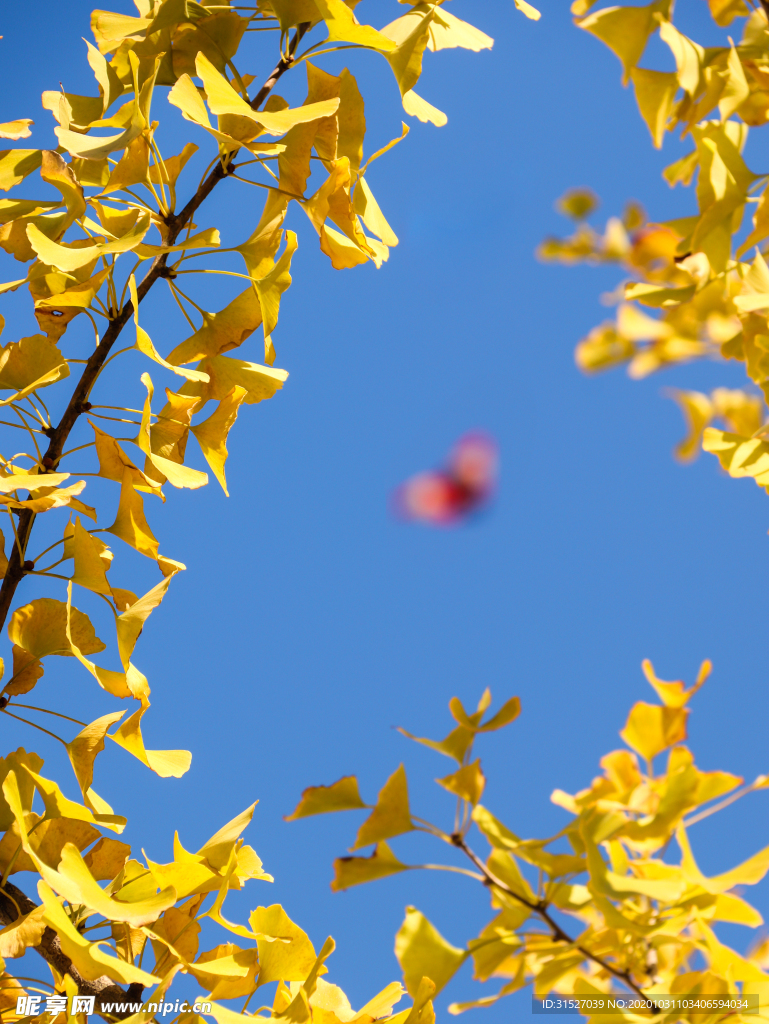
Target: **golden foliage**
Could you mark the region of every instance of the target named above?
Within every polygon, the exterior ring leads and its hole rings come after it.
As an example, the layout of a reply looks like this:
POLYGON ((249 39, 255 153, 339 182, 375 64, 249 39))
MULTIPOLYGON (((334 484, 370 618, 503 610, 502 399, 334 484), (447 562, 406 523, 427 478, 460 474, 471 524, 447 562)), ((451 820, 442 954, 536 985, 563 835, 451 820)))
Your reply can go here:
MULTIPOLYGON (((410 971, 411 1008, 393 1013, 405 990, 393 982, 356 1013, 341 990, 324 980, 333 939, 319 951, 279 905, 256 908, 245 925, 228 921, 222 908, 230 890, 272 879, 241 835, 254 813, 251 806, 193 853, 176 836, 170 863, 133 859, 130 846, 104 833, 122 833, 127 823, 93 788, 96 763, 108 740, 162 777, 180 777, 191 766, 189 751, 146 749, 141 723, 150 706, 150 684, 132 661, 137 640, 184 564, 161 553, 150 521, 166 486, 194 491, 208 483, 206 464, 227 495, 228 436, 248 418, 247 408, 276 396, 289 376, 274 365, 281 306, 288 299, 299 235, 284 226, 291 203, 301 206, 333 267, 381 266, 398 241, 372 191, 371 165, 405 137, 368 144, 364 98, 350 69, 333 76, 321 68, 325 53, 367 49, 392 68, 406 113, 440 125, 447 118, 414 92, 426 53, 459 46, 477 53, 494 40, 434 3, 392 8, 396 18, 382 32, 365 22, 351 0, 260 0, 252 7, 192 0, 135 0, 139 15, 94 11, 86 57, 96 80, 91 97, 46 90, 42 105, 55 119, 59 150, 7 149, 0 152, 0 189, 12 194, 0 202, 0 247, 24 267, 24 278, 0 285, 3 296, 27 288, 40 333, 9 341, 0 348, 0 403, 20 421, 7 423, 13 455, 0 455, 0 504, 9 520, 0 544, 0 626, 7 622, 13 657, 0 698, 0 714, 62 741, 74 772, 76 800, 42 772, 43 759, 20 748, 0 761, 0 957, 9 961, 34 948, 50 963, 54 996, 95 995, 97 1014, 148 1024, 155 1013, 117 986, 155 987, 146 1003, 161 1001, 178 973, 190 973, 211 998, 204 1012, 222 1024, 238 1024, 253 1015, 223 1005, 276 981, 273 1005, 256 1012, 257 1018, 333 1024, 379 1020, 431 1024, 434 983, 410 971), (21 704, 56 656, 74 658, 109 696, 133 705, 81 723, 61 711, 21 704), (226 178, 263 197, 263 210, 226 251, 243 257, 245 274, 221 263, 221 233, 204 221, 203 205, 214 188, 226 178), (122 390, 118 406, 106 405, 101 376, 106 364, 130 351, 170 384, 159 408, 149 372, 135 374, 144 390, 141 403, 122 390), (169 352, 157 350, 139 305, 160 282, 191 332, 169 352), (156 564, 160 579, 142 596, 125 586, 109 542, 115 537, 156 564), (234 277, 237 288, 214 313, 200 309, 185 283, 206 272, 234 277), (293 108, 272 89, 289 71, 307 76, 307 102, 293 108), (109 605, 116 630, 104 641, 78 603, 98 599, 109 605), (95 328, 96 345, 88 360, 76 358, 67 331, 77 318, 95 328), (177 154, 161 153, 167 116, 193 136, 177 154), (219 926, 225 936, 213 949, 198 950, 203 918, 219 926), (54 542, 33 557, 36 519, 44 514, 54 542), (34 874, 37 904, 8 880, 24 871, 34 874), (237 68, 262 58, 265 84, 261 89, 237 68), (31 721, 40 711, 57 716, 69 738, 31 721), (191 169, 200 144, 207 144, 209 167, 199 181, 191 169), (100 479, 93 507, 82 500, 88 478, 100 479), (256 350, 238 352, 260 327, 256 350), (57 597, 33 591, 41 585, 61 587, 57 597), (27 445, 17 445, 14 428, 28 436, 27 445), (48 409, 65 409, 57 424, 48 409), (41 185, 48 198, 30 199, 41 185), (117 345, 125 328, 129 347, 117 345), (112 491, 111 509, 100 497, 112 491)), ((361 844, 377 840, 385 862, 385 839, 411 828, 403 770, 387 783, 360 834, 361 844)), ((364 805, 349 779, 324 795, 309 795, 297 815, 364 805)), ((17 1020, 16 995, 28 995, 6 967, 1 1005, 5 1020, 17 1020)), ((0 137, 15 142, 32 137, 33 120, 23 118, 0 124, 0 137)), ((479 776, 461 772, 445 785, 480 795, 479 776)), ((539 14, 522 0, 516 5, 530 19, 539 14)))
MULTIPOLYGON (((394 946, 408 992, 414 996, 426 975, 440 991, 470 957, 476 981, 503 980, 496 994, 449 1007, 451 1014, 488 1006, 530 984, 537 998, 633 995, 650 1000, 649 1010, 618 1015, 623 1019, 674 1021, 700 1019, 679 1011, 665 1012, 662 996, 710 994, 737 999, 759 995, 762 1007, 769 990, 765 942, 745 956, 720 942, 713 927, 723 921, 758 929, 763 923, 760 913, 745 900, 742 888, 760 882, 769 870, 769 846, 726 873, 707 878, 696 864, 689 833, 697 823, 746 795, 769 785, 766 774, 749 784, 728 772, 699 770, 685 741, 689 701, 710 675, 711 662, 704 662, 693 686, 658 679, 651 663, 645 660, 643 670, 661 703, 636 702, 620 735, 628 745, 601 758, 601 772, 587 788, 573 795, 555 789, 550 799, 570 816, 556 835, 542 839, 521 839, 478 802, 482 793, 480 762, 472 757, 475 737, 513 721, 512 700, 483 725, 491 697, 488 689, 471 716, 455 697, 450 704, 451 715, 469 735, 459 742, 456 729, 441 741, 411 738, 461 762, 460 771, 436 782, 459 797, 450 827, 413 815, 408 806, 405 774, 402 765, 381 790, 376 809, 392 823, 391 836, 416 830, 429 834, 460 853, 465 862, 411 865, 402 862, 376 833, 363 834, 374 813, 360 827, 354 849, 376 842, 371 855, 338 858, 332 888, 338 890, 414 868, 458 872, 482 884, 490 893, 493 916, 476 937, 459 946, 452 945, 418 909, 409 906, 394 946), (485 857, 476 853, 473 832, 490 847, 485 857)), ((331 786, 308 789, 290 820, 312 814, 364 808, 353 776, 331 786)), ((729 1013, 729 1020, 752 1020, 738 1011, 729 1013)), ((726 1019, 723 1013, 714 1012, 708 1020, 726 1019)))

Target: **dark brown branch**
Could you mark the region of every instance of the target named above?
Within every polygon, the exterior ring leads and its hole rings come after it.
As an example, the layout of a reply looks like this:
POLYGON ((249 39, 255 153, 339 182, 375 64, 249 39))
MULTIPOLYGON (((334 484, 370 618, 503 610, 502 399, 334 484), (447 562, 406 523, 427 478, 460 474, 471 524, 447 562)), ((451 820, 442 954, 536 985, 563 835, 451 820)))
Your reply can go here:
POLYGON ((293 65, 296 51, 300 42, 310 27, 310 23, 302 23, 298 26, 289 46, 287 54, 282 57, 271 74, 250 104, 253 110, 257 111, 282 75, 293 65))
MULTIPOLYGON (((33 948, 60 974, 69 974, 78 986, 78 992, 82 995, 95 996, 95 1012, 101 1015, 103 1002, 113 1004, 108 1015, 109 1019, 125 1019, 133 1013, 133 1008, 117 1009, 118 1004, 135 1003, 141 1001, 143 986, 131 985, 126 992, 106 975, 91 981, 83 978, 61 948, 59 937, 54 930, 47 926, 42 936, 40 943, 33 948)), ((19 916, 19 912, 24 915, 29 913, 37 907, 24 893, 13 884, 6 882, 4 888, 0 889, 0 915, 3 925, 12 924, 19 916)))
MULTIPOLYGON (((42 460, 43 469, 56 469, 68 438, 80 415, 87 411, 90 393, 115 343, 134 312, 132 303, 128 301, 114 316, 88 361, 59 423, 49 436, 50 442, 42 460)), ((137 1002, 141 997, 141 986, 130 985, 126 991, 105 976, 90 982, 83 978, 61 948, 58 937, 52 929, 46 928, 41 941, 34 949, 61 974, 67 974, 75 980, 80 994, 96 996, 96 1013, 103 1002, 137 1002)), ((30 509, 22 509, 18 517, 17 533, 0 590, 0 630, 4 626, 17 588, 27 571, 24 567, 26 549, 36 516, 30 509)), ((166 228, 163 244, 173 245, 183 230, 192 223, 195 213, 217 185, 230 174, 229 166, 219 160, 178 215, 169 215, 165 220, 166 228)), ((282 57, 250 105, 257 111, 282 75, 292 66, 297 47, 311 25, 305 23, 298 26, 289 46, 287 54, 282 57)), ((17 904, 23 915, 35 908, 35 904, 14 885, 8 883, 0 891, 0 916, 7 925, 18 918, 17 904)), ((166 276, 167 253, 155 258, 148 273, 137 288, 140 303, 156 282, 166 276)), ((132 1011, 118 1012, 113 1010, 110 1017, 120 1019, 130 1016, 132 1011)))
MULTIPOLYGON (((484 876, 485 884, 492 888, 496 888, 525 906, 540 917, 550 930, 553 939, 569 945, 622 982, 642 999, 652 1001, 633 980, 628 970, 623 971, 602 958, 595 955, 566 933, 549 912, 547 903, 543 901, 532 902, 513 890, 490 871, 485 863, 470 849, 461 833, 454 833, 451 837, 452 843, 468 857, 484 876)), ((652 1014, 660 1014, 660 1009, 652 1002, 652 1014)))
MULTIPOLYGON (((89 359, 61 420, 53 432, 43 462, 55 470, 70 433, 82 412, 102 368, 121 332, 133 313, 133 304, 129 300, 111 321, 96 349, 89 359)), ((15 541, 0 590, 0 630, 4 626, 17 588, 25 573, 24 564, 26 548, 36 515, 32 510, 22 509, 17 530, 21 551, 15 541)), ((181 232, 191 223, 196 212, 218 183, 228 176, 227 167, 219 161, 181 211, 166 218, 167 233, 163 244, 173 245, 181 232)), ((291 41, 287 55, 282 57, 250 105, 255 111, 260 107, 282 75, 291 67, 299 43, 310 27, 307 22, 299 25, 291 41)), ((140 302, 159 278, 165 276, 167 257, 165 253, 154 260, 149 272, 138 287, 138 297, 140 302)))

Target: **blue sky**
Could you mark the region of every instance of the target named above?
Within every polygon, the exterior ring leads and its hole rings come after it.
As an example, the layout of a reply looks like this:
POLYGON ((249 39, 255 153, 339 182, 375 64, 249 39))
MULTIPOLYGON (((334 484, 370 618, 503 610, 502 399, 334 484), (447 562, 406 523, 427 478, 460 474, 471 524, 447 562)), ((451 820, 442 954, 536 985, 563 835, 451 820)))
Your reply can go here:
MULTIPOLYGON (((636 197, 656 220, 693 213, 693 195, 669 191, 659 172, 685 150, 671 139, 656 153, 612 53, 571 24, 566 4, 543 0, 541 22, 526 21, 508 0, 454 0, 450 9, 496 38, 492 52, 427 54, 419 92, 449 115, 444 129, 413 122, 410 137, 370 171, 370 184, 401 242, 383 268, 333 272, 307 222, 292 214, 300 243, 275 339, 278 364, 292 374, 282 393, 242 412, 229 447, 230 500, 213 484, 202 492, 174 494, 150 518, 164 552, 188 564, 142 635, 135 659, 154 689, 144 735, 149 746, 191 748, 193 769, 181 780, 159 780, 116 749, 101 755, 94 787, 131 820, 126 836, 155 860, 170 859, 174 828, 192 850, 251 801, 261 800, 248 836, 277 882, 253 884, 231 912, 279 900, 319 945, 330 932, 338 942, 331 975, 358 1005, 399 973, 391 948, 406 904, 415 904, 457 945, 475 935, 489 917, 487 893, 466 879, 410 873, 339 895, 330 894, 331 860, 351 845, 358 822, 350 815, 283 823, 304 787, 356 773, 369 800, 402 759, 408 768, 415 812, 448 824, 452 803, 431 781, 450 770, 449 762, 408 742, 393 727, 439 738, 451 727, 446 706, 453 694, 472 704, 489 685, 497 702, 520 694, 521 719, 480 747, 489 782, 484 802, 516 832, 528 837, 554 834, 566 818, 548 799, 555 787, 573 792, 589 784, 601 755, 614 747, 632 701, 654 696, 639 670, 649 656, 661 677, 692 680, 702 659, 712 657, 716 670, 694 703, 689 737, 700 767, 754 776, 769 769, 763 726, 769 707, 764 644, 769 501, 752 483, 729 481, 709 455, 683 469, 670 457, 683 425, 662 387, 740 385, 740 368, 707 363, 632 382, 619 372, 588 379, 573 366, 573 345, 608 313, 598 300, 620 277, 613 271, 538 264, 533 250, 544 235, 568 230, 552 203, 568 186, 589 185, 602 197, 601 217, 636 197), (457 436, 477 427, 499 439, 502 464, 500 492, 491 511, 464 529, 436 530, 395 521, 388 514, 388 494, 405 476, 440 463, 457 436)), ((40 1, 3 10, 0 49, 5 84, 0 119, 35 117, 34 146, 54 145, 51 120, 38 106, 42 88, 94 91, 83 44, 91 3, 40 1)), ((723 870, 768 843, 765 794, 694 831, 694 850, 704 870, 723 870)), ((368 101, 368 153, 401 131, 397 91, 385 63, 367 54, 350 62, 368 101)), ((34 695, 39 703, 62 701, 91 718, 113 708, 79 666, 63 660, 50 668, 34 695)), ((221 226, 225 245, 243 241, 258 219, 261 194, 221 187, 198 224, 221 226)), ((168 296, 153 295, 142 309, 142 321, 164 354, 185 334, 168 296)), ((138 591, 156 577, 117 543, 114 575, 138 591)), ((33 330, 27 304, 3 298, 7 341, 33 330)), ((715 38, 694 0, 681 0, 681 23, 706 44, 715 38)), ((484 995, 467 966, 438 1003, 484 995)), ((262 40, 239 69, 264 78, 275 58, 262 40)), ((402 13, 391 1, 365 0, 359 11, 380 26, 402 13)), ((142 397, 138 359, 111 379, 136 402, 142 397)), ((216 277, 200 286, 208 309, 220 308, 235 292, 216 277)), ((407 862, 441 858, 444 851, 406 842, 393 844, 407 862)), ((529 1012, 524 998, 484 1012, 490 1024, 529 1012)), ((161 95, 155 115, 169 120, 168 151, 186 134, 161 95)), ((304 97, 300 75, 279 89, 292 103, 304 97)), ((748 150, 748 163, 758 171, 767 158, 759 139, 748 150)), ((64 340, 88 347, 86 327, 77 325, 64 340)), ((743 949, 749 936, 735 926, 726 939, 743 949)), ((14 728, 7 743, 41 746, 14 728)), ((3 280, 18 276, 10 258, 3 258, 3 280)), ((40 749, 63 772, 59 752, 40 749)), ((769 910, 765 887, 752 895, 769 910)))

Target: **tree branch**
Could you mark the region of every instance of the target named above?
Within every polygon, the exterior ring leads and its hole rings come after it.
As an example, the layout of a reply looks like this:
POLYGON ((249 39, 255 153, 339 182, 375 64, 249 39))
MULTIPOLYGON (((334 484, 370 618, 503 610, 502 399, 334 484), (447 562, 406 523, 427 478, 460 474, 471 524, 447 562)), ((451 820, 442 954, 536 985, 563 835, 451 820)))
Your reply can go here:
MULTIPOLYGON (((43 458, 43 473, 48 469, 55 470, 66 442, 79 416, 83 413, 91 391, 110 352, 133 312, 132 302, 128 301, 115 315, 88 361, 60 422, 50 436, 50 442, 43 458)), ((14 544, 0 591, 0 630, 6 621, 17 587, 26 573, 24 566, 26 547, 37 514, 28 509, 22 509, 19 518, 18 535, 21 548, 14 544)), ((228 168, 219 160, 180 213, 166 218, 167 232, 164 244, 172 245, 219 182, 228 176, 228 168)), ((299 43, 310 27, 308 22, 298 26, 289 46, 288 53, 282 57, 250 105, 255 111, 259 108, 283 74, 290 69, 299 43)), ((167 253, 155 258, 149 272, 138 287, 138 297, 141 302, 157 280, 164 276, 167 262, 167 253)))
POLYGON ((546 902, 542 900, 533 902, 518 894, 491 872, 483 861, 470 849, 461 833, 454 833, 451 837, 451 843, 464 852, 484 876, 484 885, 498 889, 516 900, 536 914, 549 927, 553 939, 569 945, 618 979, 642 999, 652 1002, 652 1014, 660 1014, 660 1010, 632 979, 629 970, 622 971, 604 959, 595 955, 567 934, 548 911, 546 902))
MULTIPOLYGON (((135 310, 129 300, 117 311, 87 363, 58 425, 49 433, 50 443, 42 459, 41 474, 56 469, 66 442, 79 417, 90 408, 88 401, 90 393, 114 345, 135 310)), ((84 978, 63 951, 57 934, 50 928, 46 928, 40 943, 33 948, 60 974, 68 974, 77 984, 79 994, 96 996, 95 1010, 99 1014, 102 1003, 132 1003, 140 1000, 143 986, 131 985, 125 991, 106 976, 90 981, 84 978)), ((5 623, 18 586, 31 567, 25 563, 26 551, 36 514, 28 509, 21 509, 17 529, 18 543, 14 543, 0 590, 0 630, 5 623)), ((164 244, 173 245, 181 232, 191 223, 196 212, 218 183, 229 175, 229 165, 219 160, 181 211, 165 218, 167 231, 164 244)), ((293 64, 297 46, 310 27, 308 22, 297 27, 286 54, 280 60, 250 105, 256 112, 265 100, 279 79, 293 64)), ((8 925, 37 906, 16 886, 7 883, 0 891, 0 917, 8 925)), ((157 281, 165 276, 168 253, 155 258, 147 274, 137 288, 140 303, 157 281)), ((132 1010, 119 1011, 112 1008, 109 1019, 124 1019, 132 1014, 132 1010)))
MULTIPOLYGON (((141 1000, 143 986, 131 984, 126 992, 106 975, 93 980, 83 978, 61 948, 59 937, 53 929, 47 927, 42 936, 40 943, 33 948, 60 974, 69 974, 78 986, 78 992, 83 995, 95 997, 95 1012, 102 1015, 102 1003, 113 1004, 107 1019, 125 1019, 134 1012, 132 1007, 118 1008, 118 1004, 134 1003, 141 1000)), ((7 882, 0 892, 0 918, 5 926, 17 920, 19 916, 27 914, 36 908, 36 904, 12 883, 7 882)))

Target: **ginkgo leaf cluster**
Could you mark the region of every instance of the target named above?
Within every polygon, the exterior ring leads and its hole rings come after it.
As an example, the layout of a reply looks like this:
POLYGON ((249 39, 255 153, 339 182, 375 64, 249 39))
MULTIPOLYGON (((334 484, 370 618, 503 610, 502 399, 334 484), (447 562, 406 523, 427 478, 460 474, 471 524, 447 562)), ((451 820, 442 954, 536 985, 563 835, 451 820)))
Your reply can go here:
MULTIPOLYGON (((134 661, 137 640, 185 564, 161 549, 152 524, 170 489, 194 492, 214 478, 228 495, 228 442, 236 423, 285 387, 289 372, 277 366, 276 341, 297 247, 310 241, 337 271, 386 261, 399 240, 374 195, 386 156, 409 135, 404 115, 441 127, 448 116, 416 92, 426 55, 445 49, 489 50, 494 40, 437 1, 391 5, 389 24, 375 27, 355 0, 135 0, 135 12, 94 10, 83 54, 95 78, 89 96, 53 89, 42 93, 43 116, 53 119, 57 149, 26 148, 35 137, 34 119, 26 117, 0 124, 0 137, 16 144, 0 152, 0 247, 16 270, 0 287, 4 303, 25 303, 38 332, 19 338, 5 333, 0 351, 0 514, 0 621, 11 643, 0 663, 0 711, 8 725, 63 744, 73 771, 67 781, 51 778, 41 756, 20 745, 0 760, 0 967, 0 1011, 6 1021, 18 1018, 16 998, 27 992, 11 961, 36 950, 50 969, 50 979, 32 979, 32 991, 93 995, 102 1017, 148 1023, 176 977, 186 974, 208 997, 217 1024, 237 1024, 253 1017, 290 1022, 432 1024, 434 982, 418 978, 408 1008, 395 1010, 406 991, 395 981, 355 1012, 341 989, 326 980, 333 939, 318 949, 279 905, 258 905, 243 924, 225 917, 225 897, 250 881, 271 882, 256 853, 241 837, 255 810, 252 805, 193 853, 174 835, 172 860, 158 863, 121 840, 128 821, 103 797, 95 760, 110 742, 163 778, 180 777, 191 767, 190 751, 147 747, 141 729, 150 705, 150 683, 134 661), (71 658, 119 706, 87 723, 73 718, 64 686, 56 709, 25 703, 43 676, 55 676, 60 657, 71 658), (325 56, 340 53, 385 62, 393 77, 393 134, 367 136, 366 101, 352 70, 327 71, 325 56), (238 237, 225 239, 207 216, 206 199, 223 186, 243 210, 238 237), (143 303, 150 291, 165 291, 183 333, 172 343, 153 325, 143 303), (288 73, 306 83, 306 100, 292 106, 274 87, 288 73), (196 298, 201 274, 221 285, 218 309, 204 309, 196 298), (158 568, 152 585, 136 591, 131 575, 143 556, 158 568), (167 148, 165 126, 171 121, 185 138, 178 153, 167 148), (260 196, 259 213, 248 218, 252 196, 260 196), (219 944, 202 949, 215 926, 219 944)), ((522 0, 510 8, 521 28, 540 14, 522 0)))
MULTIPOLYGON (((630 994, 649 1000, 649 1011, 617 1011, 612 1020, 697 1021, 703 1015, 657 1009, 654 995, 756 995, 765 1019, 769 980, 766 946, 758 932, 764 920, 746 898, 745 887, 759 883, 769 870, 769 846, 725 873, 707 877, 697 865, 697 823, 748 794, 769 788, 768 774, 748 783, 730 772, 699 770, 686 743, 690 701, 712 672, 710 662, 704 662, 693 685, 659 679, 648 660, 642 666, 657 700, 635 702, 620 733, 624 746, 601 757, 600 774, 575 795, 556 788, 550 800, 569 817, 552 837, 523 839, 483 802, 486 779, 473 747, 477 738, 514 722, 521 708, 515 697, 487 718, 492 694, 486 689, 475 712, 469 713, 456 697, 448 705, 455 725, 441 741, 403 734, 454 762, 452 772, 434 781, 457 798, 452 821, 436 823, 412 811, 406 773, 402 764, 383 785, 374 804, 364 803, 355 776, 307 789, 289 820, 339 811, 366 811, 349 854, 334 861, 333 891, 419 869, 445 871, 461 876, 455 884, 479 883, 490 896, 491 917, 478 934, 454 946, 415 906, 408 906, 394 945, 408 992, 415 995, 426 975, 441 991, 467 961, 471 963, 475 981, 494 985, 494 993, 448 1007, 451 1013, 486 1007, 529 986, 536 997, 630 994), (445 863, 414 864, 404 861, 391 842, 414 831, 433 836, 447 854, 445 863), (747 955, 734 949, 719 937, 720 923, 740 924, 757 935, 747 955)), ((756 1019, 731 1012, 730 1021, 756 1019)), ((716 1012, 707 1020, 727 1019, 716 1012)))
POLYGON ((750 477, 765 488, 768 449, 763 439, 769 393, 769 273, 765 257, 769 228, 769 180, 752 136, 769 122, 769 5, 707 0, 717 45, 706 45, 685 35, 675 23, 673 3, 661 0, 642 6, 596 7, 596 0, 574 0, 571 9, 576 26, 596 37, 620 59, 623 85, 631 87, 655 148, 663 148, 667 133, 676 133, 689 150, 661 171, 670 188, 693 189, 697 212, 682 199, 681 216, 661 222, 650 220, 637 204, 630 204, 623 218, 611 217, 601 233, 587 222, 597 205, 589 191, 576 188, 561 201, 561 210, 576 222, 570 237, 547 239, 538 250, 548 260, 620 264, 627 275, 610 298, 618 307, 615 317, 595 327, 576 347, 576 362, 587 373, 625 364, 631 377, 640 378, 676 365, 702 359, 736 361, 744 365, 747 386, 741 391, 717 387, 711 395, 690 391, 676 393, 689 430, 675 452, 683 461, 693 459, 701 448, 716 455, 732 477, 750 477), (654 35, 669 52, 675 70, 656 70, 645 54, 654 35))

